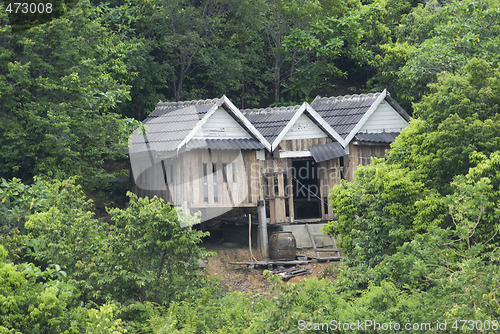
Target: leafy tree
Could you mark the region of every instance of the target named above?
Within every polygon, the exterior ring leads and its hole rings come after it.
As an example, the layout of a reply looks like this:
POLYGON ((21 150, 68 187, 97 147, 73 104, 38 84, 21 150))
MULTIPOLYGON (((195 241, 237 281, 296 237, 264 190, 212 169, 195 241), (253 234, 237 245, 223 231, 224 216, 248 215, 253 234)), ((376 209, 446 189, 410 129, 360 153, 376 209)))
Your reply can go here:
MULTIPOLYGON (((35 212, 29 216, 25 224, 28 233, 24 237, 26 255, 44 267, 57 265, 61 267, 77 285, 84 299, 92 300, 99 303, 111 299, 124 304, 148 301, 167 305, 170 301, 182 299, 202 282, 198 275, 198 261, 204 254, 197 246, 205 233, 181 226, 176 210, 159 199, 138 198, 131 193, 128 209, 109 209, 109 224, 95 217, 91 201, 86 200, 81 187, 74 185, 74 181, 63 182, 46 183, 50 193, 48 197, 48 208, 40 212, 35 212)), ((191 217, 191 222, 195 223, 200 220, 191 217)))
MULTIPOLYGON (((83 328, 107 331, 109 327, 120 331, 122 327, 139 328, 159 306, 197 296, 200 288, 205 281, 199 273, 198 260, 206 254, 197 246, 206 233, 192 229, 192 225, 199 223, 199 217, 180 213, 159 199, 138 198, 131 194, 128 209, 109 209, 108 219, 98 219, 93 212, 93 202, 86 199, 82 186, 75 185, 75 180, 55 181, 40 181, 28 187, 16 179, 11 181, 2 180, 0 191, 2 197, 0 203, 3 227, 9 234, 1 240, 17 253, 10 256, 18 265, 19 270, 33 281, 26 286, 33 290, 33 297, 22 299, 22 305, 36 305, 37 293, 47 290, 59 310, 57 314, 47 311, 44 317, 61 316, 60 326, 54 332, 78 331, 83 328), (80 303, 87 307, 79 307, 80 303), (29 263, 20 261, 34 261, 29 263)), ((20 328, 29 328, 36 323, 44 324, 40 317, 32 322, 19 323, 20 328)), ((29 312, 22 308, 15 316, 26 317, 29 312)), ((27 293, 24 288, 12 294, 27 293)), ((11 322, 6 320, 5 325, 8 329, 11 322)), ((8 254, 2 252, 2 259, 8 254)))
POLYGON ((130 50, 124 61, 134 74, 130 81, 132 100, 122 105, 119 111, 124 115, 142 119, 153 109, 158 100, 173 100, 202 99, 227 94, 234 101, 240 100, 240 107, 259 106, 268 100, 269 89, 267 85, 271 82, 267 42, 265 28, 268 21, 267 14, 271 5, 266 1, 258 0, 232 1, 233 0, 193 2, 189 1, 150 1, 146 2, 133 0, 125 2, 96 2, 95 17, 104 25, 115 32, 130 50))
POLYGON ((449 1, 442 3, 435 1, 429 1, 425 5, 421 4, 402 19, 400 24, 395 30, 395 38, 380 46, 385 52, 378 57, 374 66, 379 72, 373 79, 380 85, 388 87, 395 97, 404 102, 419 102, 421 97, 427 92, 426 86, 430 83, 437 81, 438 74, 444 72, 457 73, 473 58, 479 58, 483 59, 493 66, 498 66, 498 56, 497 47, 500 37, 498 25, 491 23, 498 22, 500 17, 499 4, 498 0, 486 0, 482 1, 469 0, 465 1, 449 1))
POLYGON ((10 182, 2 178, 0 182, 0 243, 7 249, 9 260, 17 260, 23 254, 22 239, 22 234, 25 233, 24 225, 27 216, 36 211, 42 211, 48 209, 49 188, 38 179, 34 184, 28 185, 23 184, 20 179, 13 178, 10 182))
POLYGON ((334 6, 328 9, 329 2, 322 3, 324 14, 315 16, 313 21, 308 26, 293 27, 290 33, 285 37, 284 44, 287 55, 291 60, 290 74, 284 82, 285 90, 290 93, 289 99, 311 98, 313 94, 331 95, 333 86, 339 82, 351 89, 360 90, 375 72, 375 64, 374 59, 384 54, 384 50, 380 46, 390 41, 392 36, 403 15, 407 14, 416 5, 417 1, 391 1, 380 0, 371 2, 347 1, 337 1, 334 6))
POLYGON ((133 194, 129 193, 130 201, 129 205, 125 210, 116 208, 109 211, 111 219, 115 224, 113 231, 108 236, 108 249, 106 261, 109 267, 97 278, 109 288, 114 298, 118 300, 146 300, 165 305, 174 300, 181 300, 193 290, 201 281, 198 272, 198 260, 204 255, 198 245, 206 233, 191 229, 191 226, 181 227, 176 210, 159 199, 138 198, 133 194))
POLYGON ((397 248, 432 226, 453 227, 463 240, 470 244, 472 239, 484 241, 496 237, 496 227, 498 198, 496 194, 496 177, 492 173, 500 136, 497 96, 493 93, 498 87, 497 70, 492 70, 486 61, 472 59, 464 69, 463 75, 442 74, 426 96, 415 107, 416 114, 422 116, 412 121, 395 142, 386 161, 375 161, 371 166, 359 167, 353 184, 344 183, 333 188, 330 201, 339 220, 328 223, 325 230, 332 235, 340 235, 341 244, 352 264, 365 263, 372 267, 388 255, 394 254, 397 248), (484 177, 478 176, 476 170, 485 170, 484 177), (477 164, 489 166, 486 170, 477 164))
POLYGON ((410 240, 418 233, 426 229, 428 224, 435 219, 439 220, 443 205, 432 191, 426 188, 424 184, 418 180, 416 173, 395 164, 391 165, 387 164, 382 160, 374 160, 372 164, 367 166, 359 166, 353 183, 342 182, 342 184, 333 188, 330 196, 331 204, 338 219, 325 225, 325 233, 333 235, 339 235, 341 248, 349 255, 350 263, 367 265, 372 267, 378 263, 387 255, 396 252, 397 247, 410 240), (433 207, 435 211, 424 211, 424 217, 420 217, 420 207, 433 207))
POLYGON ((90 184, 105 177, 109 174, 103 167, 106 161, 121 157, 129 130, 118 115, 111 111, 120 103, 129 98, 129 87, 124 84, 128 75, 126 67, 121 59, 126 51, 121 43, 96 22, 88 19, 89 3, 82 2, 66 15, 22 32, 12 33, 10 25, 4 24, 2 28, 0 79, 1 84, 0 93, 0 139, 4 148, 0 154, 0 173, 6 177, 14 176, 27 180, 38 174, 62 178, 77 174, 82 182, 90 184))
POLYGON ((126 333, 121 324, 121 320, 116 318, 113 313, 115 309, 114 304, 106 304, 97 309, 78 306, 78 292, 73 284, 63 281, 67 274, 58 267, 42 270, 32 264, 24 263, 16 266, 11 263, 6 263, 4 260, 7 255, 6 251, 0 244, 0 333, 80 333, 84 331, 95 333, 126 333))
POLYGON ((194 300, 185 300, 181 302, 172 303, 164 314, 160 314, 151 318, 150 322, 153 332, 162 334, 167 333, 242 333, 249 332, 249 328, 261 312, 266 312, 266 308, 269 304, 267 300, 263 298, 252 298, 240 292, 232 292, 222 296, 214 295, 212 289, 204 289, 203 295, 194 300))
POLYGON ((389 163, 397 163, 416 171, 421 175, 421 180, 429 186, 444 194, 451 192, 450 183, 456 175, 465 175, 469 169, 477 164, 474 157, 477 151, 487 155, 496 151, 499 144, 500 133, 498 113, 499 103, 497 92, 500 86, 498 79, 498 69, 493 69, 483 60, 472 59, 464 69, 464 73, 460 75, 444 74, 440 75, 437 83, 432 85, 430 93, 423 98, 421 102, 415 105, 415 114, 422 116, 417 120, 413 120, 410 125, 395 142, 388 158, 389 163))
POLYGON ((485 59, 472 58, 466 65, 460 73, 456 74, 445 72, 438 76, 438 82, 429 85, 430 93, 423 98, 421 102, 415 105, 415 116, 426 121, 433 128, 435 128, 451 115, 455 114, 466 121, 479 120, 483 121, 494 116, 500 112, 500 67, 493 68, 485 59))

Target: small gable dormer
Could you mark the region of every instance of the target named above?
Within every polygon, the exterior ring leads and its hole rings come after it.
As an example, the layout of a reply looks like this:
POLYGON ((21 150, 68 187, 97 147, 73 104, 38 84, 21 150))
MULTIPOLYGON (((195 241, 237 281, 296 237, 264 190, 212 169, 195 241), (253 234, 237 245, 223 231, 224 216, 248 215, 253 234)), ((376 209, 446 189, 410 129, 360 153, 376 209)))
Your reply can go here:
POLYGON ((221 107, 219 107, 207 120, 196 133, 192 138, 201 139, 251 139, 252 137, 228 112, 221 107))
POLYGON ((322 130, 303 112, 299 117, 295 123, 288 131, 282 139, 283 140, 309 139, 316 138, 326 138, 327 134, 322 130))

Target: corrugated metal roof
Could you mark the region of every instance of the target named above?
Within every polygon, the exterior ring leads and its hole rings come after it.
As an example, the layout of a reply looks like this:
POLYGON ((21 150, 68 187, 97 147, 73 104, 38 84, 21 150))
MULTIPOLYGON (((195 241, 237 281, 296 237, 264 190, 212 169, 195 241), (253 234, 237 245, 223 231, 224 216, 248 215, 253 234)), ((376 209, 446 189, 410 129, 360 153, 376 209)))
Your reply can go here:
MULTIPOLYGON (((132 147, 130 152, 142 152, 148 149, 147 145, 151 150, 164 151, 171 151, 175 150, 207 112, 221 103, 221 99, 211 99, 180 102, 161 102, 157 104, 156 109, 143 121, 147 129, 146 136, 136 132, 132 137, 132 147)), ((336 97, 316 97, 310 106, 344 139, 347 137, 377 99, 381 93, 371 93, 369 94, 351 95, 336 97)), ((300 105, 284 107, 240 110, 243 114, 268 142, 273 143, 299 109, 300 105)), ((370 137, 365 134, 361 134, 355 137, 361 141, 382 142, 386 143, 394 140, 395 136, 388 133, 370 137)), ((404 119, 409 120, 409 116, 388 94, 385 99, 404 119)), ((228 143, 213 142, 214 148, 223 146, 228 143)), ((243 141, 228 145, 245 145, 243 141)), ((237 147, 239 149, 258 149, 253 146, 247 148, 237 147)), ((191 146, 198 145, 202 144, 194 142, 191 146)))
POLYGON ((209 100, 202 100, 182 102, 162 102, 158 103, 155 109, 143 122, 146 129, 145 136, 137 131, 131 136, 132 146, 129 151, 132 153, 142 152, 148 149, 158 152, 167 152, 176 150, 177 146, 183 141, 198 123, 211 109, 217 106, 219 99, 213 99, 209 100))
POLYGON ((263 149, 264 145, 257 140, 253 139, 192 139, 187 143, 185 147, 185 151, 196 149, 206 149, 229 150, 256 150, 263 149))
POLYGON ((313 147, 309 149, 313 157, 316 162, 320 162, 329 160, 341 157, 347 155, 344 149, 340 143, 336 142, 326 144, 322 145, 313 147))
POLYGON ((331 127, 345 139, 347 136, 365 114, 381 93, 372 93, 368 94, 352 95, 334 97, 316 97, 310 105, 318 112, 318 114, 328 122, 331 127))
POLYGON ((355 139, 359 141, 365 142, 386 143, 392 143, 399 134, 398 132, 387 132, 383 133, 360 133, 356 134, 355 139))
POLYGON ((299 104, 295 106, 283 107, 241 110, 245 116, 270 143, 273 143, 274 141, 296 113, 300 106, 299 104))
MULTIPOLYGON (((216 98, 217 99, 195 100, 188 101, 172 102, 164 102, 160 101, 156 106, 154 111, 148 116, 146 120, 156 117, 161 116, 169 112, 176 110, 182 109, 186 107, 194 106, 196 108, 200 106, 213 105, 219 103, 220 99, 216 98)), ((201 111, 201 114, 204 114, 202 109, 197 109, 201 111)))

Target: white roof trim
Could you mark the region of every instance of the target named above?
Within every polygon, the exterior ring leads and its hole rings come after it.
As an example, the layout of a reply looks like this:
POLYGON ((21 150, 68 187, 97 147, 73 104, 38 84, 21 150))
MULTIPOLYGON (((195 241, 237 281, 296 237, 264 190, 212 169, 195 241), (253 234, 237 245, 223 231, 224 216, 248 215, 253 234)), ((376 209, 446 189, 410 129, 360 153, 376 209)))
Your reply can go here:
POLYGON ((282 140, 286 134, 294 125, 298 119, 306 110, 310 117, 312 117, 317 123, 322 131, 329 135, 339 142, 345 148, 344 140, 319 114, 306 102, 304 102, 291 119, 272 144, 272 151, 274 151, 282 140))
POLYGON ((312 155, 310 151, 309 150, 305 151, 281 151, 280 149, 279 156, 281 158, 296 158, 311 157, 312 155))
POLYGON ((272 144, 272 151, 274 151, 288 131, 291 129, 303 112, 304 114, 305 110, 319 125, 321 129, 338 141, 341 145, 345 147, 344 141, 340 135, 306 102, 304 102, 286 126, 280 133, 272 144))
POLYGON ((222 104, 226 104, 240 120, 242 120, 247 130, 249 130, 270 152, 271 150, 271 145, 254 126, 228 98, 224 95, 223 95, 221 99, 222 100, 222 104))
POLYGON ((308 111, 311 116, 317 121, 321 128, 329 134, 336 140, 345 148, 345 144, 343 139, 325 120, 306 102, 305 101, 307 111, 308 111))
POLYGON ((207 121, 215 112, 219 107, 215 102, 213 106, 204 116, 195 126, 182 142, 176 148, 177 152, 187 143, 188 143, 207 121))
POLYGON ((274 151, 277 147, 283 138, 296 122, 300 116, 304 111, 306 108, 306 103, 304 102, 296 112, 285 127, 279 134, 272 144, 271 147, 271 151, 274 151))
POLYGON ((367 121, 377 108, 380 103, 386 98, 387 94, 387 90, 385 89, 384 89, 360 120, 352 130, 346 138, 344 147, 346 147, 359 131, 362 127, 367 121))

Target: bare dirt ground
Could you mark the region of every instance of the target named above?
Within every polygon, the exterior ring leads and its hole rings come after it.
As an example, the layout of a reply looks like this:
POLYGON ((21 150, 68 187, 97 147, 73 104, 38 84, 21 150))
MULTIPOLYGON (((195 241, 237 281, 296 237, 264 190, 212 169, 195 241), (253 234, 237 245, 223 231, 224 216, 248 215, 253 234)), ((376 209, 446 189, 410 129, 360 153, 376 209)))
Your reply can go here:
MULTIPOLYGON (((264 268, 255 268, 242 265, 233 265, 228 262, 251 262, 250 253, 248 248, 238 244, 229 243, 225 242, 220 244, 202 244, 207 251, 216 253, 216 255, 205 260, 206 264, 205 274, 219 278, 225 291, 241 291, 250 294, 269 295, 271 284, 263 274, 264 268)), ((308 265, 297 266, 297 270, 306 268, 312 270, 312 273, 300 276, 290 278, 287 282, 297 283, 304 279, 314 277, 332 279, 331 275, 324 275, 325 270, 329 272, 333 266, 337 266, 336 262, 313 262, 308 265)), ((312 249, 300 250, 296 251, 298 256, 312 256, 314 253, 312 249)), ((252 252, 257 261, 262 259, 258 251, 253 247, 252 252)))

